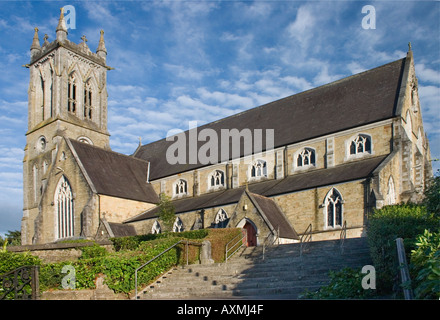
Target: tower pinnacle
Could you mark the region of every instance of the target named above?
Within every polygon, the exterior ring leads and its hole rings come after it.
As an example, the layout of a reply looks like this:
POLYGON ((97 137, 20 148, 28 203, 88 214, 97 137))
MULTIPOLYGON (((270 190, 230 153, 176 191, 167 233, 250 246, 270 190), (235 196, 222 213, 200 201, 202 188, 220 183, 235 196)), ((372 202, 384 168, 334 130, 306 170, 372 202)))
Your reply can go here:
POLYGON ((99 56, 105 60, 106 59, 107 51, 105 46, 104 37, 104 32, 102 29, 100 32, 100 38, 98 47, 96 51, 96 52, 98 55, 99 56))
POLYGON ((60 8, 60 16, 58 24, 56 30, 56 40, 61 41, 63 41, 67 39, 67 33, 68 35, 67 28, 64 17, 64 7, 60 8))
POLYGON ((37 54, 41 51, 41 48, 39 40, 38 33, 39 29, 37 28, 38 27, 34 28, 34 35, 32 44, 30 48, 31 52, 31 56, 33 56, 37 54))

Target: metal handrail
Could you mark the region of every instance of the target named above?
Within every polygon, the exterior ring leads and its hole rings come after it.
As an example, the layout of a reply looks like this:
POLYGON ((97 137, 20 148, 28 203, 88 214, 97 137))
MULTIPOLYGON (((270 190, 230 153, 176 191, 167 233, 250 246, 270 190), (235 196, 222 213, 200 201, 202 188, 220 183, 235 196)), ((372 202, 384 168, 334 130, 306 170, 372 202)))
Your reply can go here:
POLYGON ((398 261, 399 261, 400 276, 405 300, 410 300, 414 299, 414 295, 413 291, 411 287, 411 280, 408 268, 405 251, 403 239, 401 238, 397 238, 396 240, 395 238, 396 244, 398 261))
POLYGON ((279 243, 279 227, 278 225, 278 229, 275 233, 275 235, 270 243, 268 245, 267 243, 273 234, 270 232, 266 237, 263 243, 263 249, 262 260, 265 260, 265 253, 266 247, 270 247, 271 246, 278 240, 278 245, 279 243))
POLYGON ((307 227, 305 231, 302 235, 300 239, 300 257, 302 257, 302 254, 311 241, 312 237, 312 224, 310 223, 308 227, 307 227))
POLYGON ((237 252, 246 242, 244 241, 243 240, 247 238, 247 231, 246 229, 242 229, 241 232, 241 236, 240 234, 235 237, 230 241, 226 244, 225 251, 225 262, 227 262, 229 258, 237 252), (234 249, 239 243, 241 243, 235 250, 234 249), (234 250, 231 254, 228 253, 232 250, 234 250), (231 247, 228 246, 232 243, 233 243, 231 247), (240 238, 237 240, 235 239, 240 238))
POLYGON ((180 240, 175 243, 166 249, 164 250, 153 258, 139 267, 135 270, 135 298, 137 301, 138 297, 138 292, 137 287, 138 289, 137 281, 137 277, 138 271, 167 252, 169 251, 176 246, 181 243, 186 243, 186 265, 188 265, 188 247, 190 243, 194 245, 197 245, 202 246, 202 244, 194 242, 190 242, 189 240, 180 240))
POLYGON ((346 221, 344 221, 341 231, 340 236, 340 251, 342 255, 344 251, 344 243, 346 238, 346 234, 347 230, 346 221))

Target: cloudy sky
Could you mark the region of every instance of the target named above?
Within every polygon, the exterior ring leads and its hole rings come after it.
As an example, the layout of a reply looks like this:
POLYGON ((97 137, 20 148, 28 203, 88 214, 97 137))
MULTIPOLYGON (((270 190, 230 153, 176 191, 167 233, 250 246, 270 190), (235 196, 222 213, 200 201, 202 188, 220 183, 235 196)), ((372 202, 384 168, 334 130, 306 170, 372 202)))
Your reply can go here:
MULTIPOLYGON (((49 34, 49 41, 54 41, 60 6, 72 5, 75 9, 74 28, 69 29, 69 40, 80 43, 82 35, 86 35, 90 49, 96 51, 100 29, 104 29, 107 52, 107 64, 116 69, 108 72, 109 114, 110 143, 113 150, 127 154, 134 153, 141 136, 143 144, 163 138, 171 128, 188 129, 188 121, 195 121, 202 124, 372 68, 405 57, 410 41, 414 53, 423 116, 431 147, 433 158, 440 158, 440 1, 384 1, 372 2, 350 1, 172 1, 0 1, 0 153, 0 235, 9 230, 19 230, 22 213, 22 165, 27 127, 27 95, 29 71, 21 66, 28 63, 34 27, 39 27, 40 44, 44 34, 49 34), (374 11, 361 11, 365 5, 372 5, 374 11)), ((440 169, 440 161, 433 162, 435 170, 440 169)))

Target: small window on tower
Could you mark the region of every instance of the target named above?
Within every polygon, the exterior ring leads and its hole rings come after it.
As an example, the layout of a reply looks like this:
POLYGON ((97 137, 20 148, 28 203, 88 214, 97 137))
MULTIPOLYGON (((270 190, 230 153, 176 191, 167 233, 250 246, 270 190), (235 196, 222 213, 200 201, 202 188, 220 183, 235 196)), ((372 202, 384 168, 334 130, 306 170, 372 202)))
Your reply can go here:
POLYGON ((92 119, 92 88, 90 84, 90 81, 88 81, 85 86, 84 91, 84 118, 87 119, 92 119))
POLYGON ((77 103, 76 96, 76 88, 77 90, 76 80, 74 74, 75 73, 71 73, 70 77, 69 75, 68 86, 68 103, 67 107, 68 111, 74 114, 76 113, 76 107, 77 103))

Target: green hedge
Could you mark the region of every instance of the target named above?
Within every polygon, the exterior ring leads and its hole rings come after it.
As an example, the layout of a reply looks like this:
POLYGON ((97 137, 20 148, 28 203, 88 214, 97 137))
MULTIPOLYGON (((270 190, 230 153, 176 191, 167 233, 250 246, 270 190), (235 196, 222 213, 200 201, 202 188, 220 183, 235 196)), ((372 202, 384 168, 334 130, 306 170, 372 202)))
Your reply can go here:
POLYGON ((186 239, 203 239, 208 235, 209 231, 206 229, 200 229, 202 230, 197 230, 181 232, 180 233, 168 232, 157 234, 150 234, 134 236, 115 238, 110 239, 113 243, 114 247, 116 251, 125 250, 136 250, 141 243, 145 241, 150 241, 154 240, 159 239, 173 238, 178 237, 186 239))
POLYGON ((439 219, 428 213, 425 207, 421 205, 409 204, 399 204, 401 205, 386 206, 379 210, 376 210, 369 220, 367 227, 367 235, 371 257, 377 273, 377 288, 379 293, 383 294, 387 294, 392 291, 398 272, 397 266, 398 266, 396 250, 396 238, 403 238, 408 258, 411 250, 415 248, 415 243, 418 235, 423 234, 425 229, 432 230, 438 230, 439 223, 439 219))

